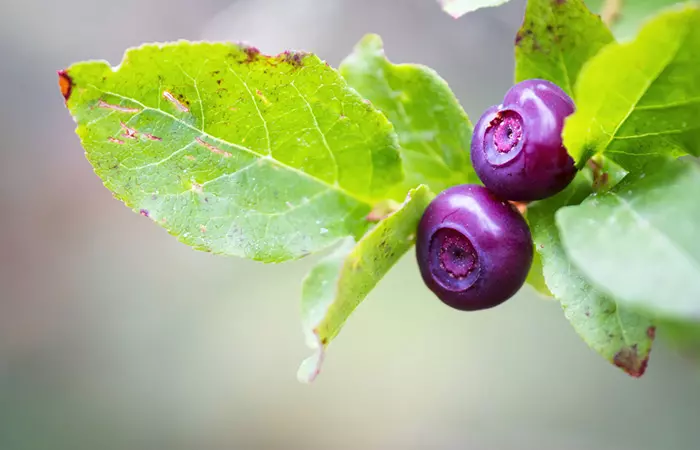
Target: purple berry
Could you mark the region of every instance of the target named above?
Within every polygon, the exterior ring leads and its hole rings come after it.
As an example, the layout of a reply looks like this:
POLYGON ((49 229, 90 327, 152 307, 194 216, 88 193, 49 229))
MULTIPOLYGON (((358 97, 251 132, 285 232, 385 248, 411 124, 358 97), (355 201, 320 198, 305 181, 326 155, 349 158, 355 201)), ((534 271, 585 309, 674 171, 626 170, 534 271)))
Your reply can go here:
POLYGON ((533 79, 516 84, 506 94, 502 105, 491 107, 482 116, 475 127, 471 147, 471 158, 474 169, 484 185, 501 198, 518 201, 531 201, 547 198, 561 191, 571 182, 576 172, 574 162, 562 143, 562 131, 565 118, 574 112, 575 107, 572 99, 556 85, 548 81, 533 79))
POLYGON ((486 309, 499 305, 514 295, 524 284, 532 262, 533 254, 533 243, 529 229, 523 217, 510 203, 500 200, 484 187, 475 185, 459 185, 442 192, 433 200, 424 213, 418 227, 416 253, 421 274, 426 285, 446 304, 456 309, 468 311, 486 309))

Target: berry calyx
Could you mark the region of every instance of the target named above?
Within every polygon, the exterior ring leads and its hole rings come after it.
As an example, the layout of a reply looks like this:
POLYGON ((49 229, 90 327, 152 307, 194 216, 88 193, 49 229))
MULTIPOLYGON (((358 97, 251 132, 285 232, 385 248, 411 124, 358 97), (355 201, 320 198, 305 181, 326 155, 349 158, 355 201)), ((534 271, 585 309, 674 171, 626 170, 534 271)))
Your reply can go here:
POLYGON ((527 224, 520 213, 508 202, 499 199, 484 187, 475 185, 459 185, 443 191, 433 200, 424 213, 419 224, 416 245, 416 255, 422 277, 427 286, 446 304, 456 309, 470 311, 492 308, 511 298, 524 284, 532 262, 533 252, 532 238, 527 224))
POLYGON ((576 172, 574 162, 563 145, 562 134, 565 118, 573 113, 575 109, 573 101, 564 91, 551 82, 534 79, 515 84, 505 95, 503 104, 489 108, 475 125, 471 148, 471 158, 475 171, 484 185, 500 198, 517 201, 530 201, 544 199, 561 191, 571 182, 576 172))

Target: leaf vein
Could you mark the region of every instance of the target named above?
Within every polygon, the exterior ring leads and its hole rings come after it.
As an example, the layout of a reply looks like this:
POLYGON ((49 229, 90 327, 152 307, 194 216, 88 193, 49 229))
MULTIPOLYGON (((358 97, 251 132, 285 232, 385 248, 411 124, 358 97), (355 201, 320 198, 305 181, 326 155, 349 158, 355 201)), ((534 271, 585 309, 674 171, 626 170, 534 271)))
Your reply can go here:
POLYGON ((146 168, 151 167, 157 166, 171 159, 178 154, 184 151, 196 143, 196 141, 192 141, 187 144, 174 152, 173 152, 164 158, 158 161, 150 163, 135 167, 129 167, 123 164, 122 163, 122 167, 128 171, 140 171, 146 168))
POLYGON ((270 135, 268 127, 267 122, 264 117, 254 96, 252 91, 244 79, 242 79, 232 67, 227 62, 228 69, 241 83, 248 93, 259 117, 265 130, 267 142, 268 155, 272 155, 271 142, 270 135))
POLYGON ((183 126, 199 133, 212 140, 263 159, 268 160, 272 163, 286 170, 293 172, 311 180, 316 183, 321 184, 359 202, 367 204, 373 204, 367 199, 353 194, 336 184, 330 184, 323 180, 307 173, 300 169, 288 165, 268 155, 264 155, 242 145, 228 142, 223 139, 213 136, 182 120, 165 111, 148 106, 138 100, 113 92, 100 89, 94 85, 87 85, 90 87, 104 94, 111 95, 136 104, 140 106, 145 110, 149 110, 160 114, 183 126))
POLYGON ((685 129, 665 130, 657 132, 652 132, 633 135, 621 136, 615 136, 612 140, 627 140, 643 138, 657 136, 663 136, 679 134, 686 132, 695 130, 700 129, 700 125, 697 126, 684 128, 685 129))
POLYGON ((638 106, 636 111, 645 111, 663 109, 668 109, 681 106, 686 106, 696 104, 700 104, 700 97, 696 98, 693 98, 665 104, 658 104, 638 106))
POLYGON ((641 90, 637 99, 631 104, 629 109, 626 114, 618 124, 616 128, 610 136, 610 138, 607 143, 603 146, 601 150, 606 149, 614 139, 621 128, 636 110, 636 107, 646 94, 652 85, 659 79, 666 69, 677 56, 686 38, 690 31, 687 25, 684 31, 685 35, 682 39, 678 39, 676 47, 672 51, 668 53, 668 58, 664 63, 660 65, 658 72, 646 82, 646 86, 641 90))
POLYGON ((326 149, 333 163, 335 176, 334 176, 336 185, 338 183, 339 175, 339 167, 335 155, 330 146, 326 138, 326 136, 321 129, 315 113, 311 105, 301 92, 295 85, 294 80, 289 84, 297 93, 299 97, 304 103, 313 121, 315 128, 320 136, 324 146, 326 149))
POLYGON ((628 211, 633 218, 642 226, 650 230, 654 231, 653 235, 668 245, 668 247, 672 249, 689 262, 695 269, 697 273, 700 273, 700 261, 696 260, 693 256, 686 251, 655 226, 647 219, 633 208, 631 203, 613 191, 610 191, 611 197, 617 199, 624 209, 628 211))

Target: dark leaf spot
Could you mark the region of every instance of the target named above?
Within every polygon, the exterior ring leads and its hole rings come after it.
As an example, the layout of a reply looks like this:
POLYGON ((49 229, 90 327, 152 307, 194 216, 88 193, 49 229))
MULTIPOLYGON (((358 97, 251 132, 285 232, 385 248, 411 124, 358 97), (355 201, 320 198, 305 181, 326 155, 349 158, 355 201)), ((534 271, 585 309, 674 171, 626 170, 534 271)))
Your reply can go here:
POLYGON ((522 31, 518 31, 515 38, 515 45, 519 45, 519 44, 523 38, 523 36, 522 31))
POLYGON ((254 46, 250 46, 241 44, 242 49, 246 55, 246 59, 241 62, 249 64, 253 62, 260 58, 261 54, 260 50, 254 46))
POLYGON ((70 96, 72 92, 73 82, 72 78, 68 74, 66 70, 60 70, 57 72, 59 77, 58 82, 60 90, 66 102, 68 101, 70 96))
POLYGON ((651 326, 647 328, 647 335, 651 340, 655 339, 656 327, 652 326, 651 326))
POLYGON ((288 63, 297 68, 303 66, 303 59, 306 54, 302 52, 296 52, 286 51, 283 53, 284 61, 288 63))
POLYGON ((616 353, 613 359, 613 363, 618 367, 625 371, 629 375, 636 378, 641 377, 645 372, 648 362, 648 357, 640 360, 638 353, 637 345, 636 344, 631 347, 625 347, 616 353))

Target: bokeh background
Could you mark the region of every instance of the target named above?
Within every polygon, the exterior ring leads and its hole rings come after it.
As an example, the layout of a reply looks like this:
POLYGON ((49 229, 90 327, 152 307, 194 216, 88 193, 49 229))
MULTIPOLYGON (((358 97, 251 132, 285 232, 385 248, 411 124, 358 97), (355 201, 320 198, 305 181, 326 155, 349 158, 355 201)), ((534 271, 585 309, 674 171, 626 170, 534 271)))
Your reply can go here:
POLYGON ((88 165, 57 87, 55 71, 81 59, 103 58, 117 64, 125 48, 149 41, 184 39, 245 40, 273 53, 287 48, 312 50, 336 66, 365 32, 381 33, 392 61, 427 63, 446 78, 473 119, 502 96, 512 80, 512 43, 525 6, 522 0, 453 20, 429 0, 28 0, 3 2, 0 11, 0 406, 0 450, 351 449, 532 449, 691 450, 700 446, 700 377, 696 365, 658 342, 646 376, 632 380, 590 351, 567 323, 557 303, 540 298, 527 289, 501 308, 474 314, 456 313, 436 301, 422 284, 409 254, 360 307, 330 349, 323 373, 312 386, 298 384, 295 375, 298 364, 307 355, 299 319, 299 284, 314 259, 274 266, 194 252, 112 198, 88 165))

